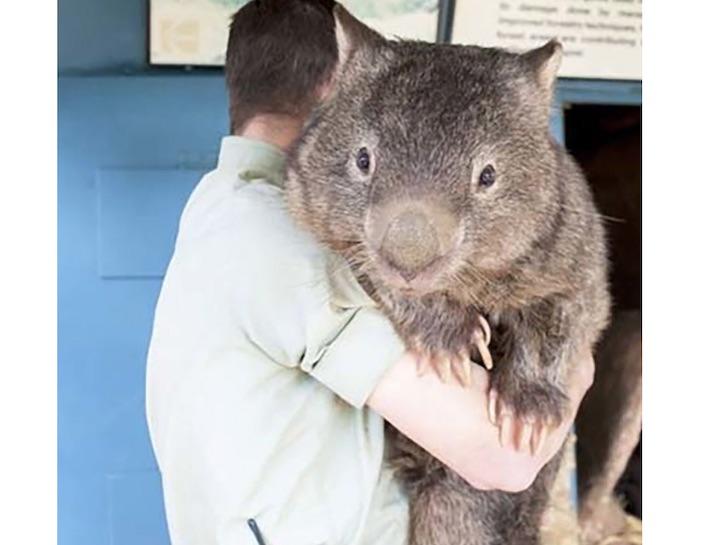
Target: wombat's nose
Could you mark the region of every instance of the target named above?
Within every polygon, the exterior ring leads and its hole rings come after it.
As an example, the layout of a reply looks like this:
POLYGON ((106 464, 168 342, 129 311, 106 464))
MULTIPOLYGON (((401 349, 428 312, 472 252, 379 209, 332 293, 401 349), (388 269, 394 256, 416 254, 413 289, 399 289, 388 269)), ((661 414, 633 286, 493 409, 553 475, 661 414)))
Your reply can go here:
POLYGON ((412 280, 415 276, 437 259, 445 255, 457 241, 460 234, 458 217, 446 207, 434 201, 423 201, 401 202, 396 201, 373 207, 370 212, 366 226, 370 243, 393 268, 408 281, 412 280))
POLYGON ((418 272, 433 261, 439 255, 440 246, 437 233, 430 220, 422 211, 408 210, 402 213, 391 221, 383 238, 381 251, 388 260, 399 269, 400 274, 407 280, 411 280, 418 272))

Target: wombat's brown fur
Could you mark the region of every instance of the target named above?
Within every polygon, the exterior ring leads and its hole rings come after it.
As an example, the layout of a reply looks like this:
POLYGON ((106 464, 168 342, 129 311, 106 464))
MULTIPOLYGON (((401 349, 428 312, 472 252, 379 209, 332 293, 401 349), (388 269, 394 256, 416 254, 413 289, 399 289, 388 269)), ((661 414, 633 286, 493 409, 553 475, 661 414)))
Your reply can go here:
MULTIPOLYGON (((579 348, 592 345, 605 325, 609 309, 603 229, 584 178, 576 164, 550 136, 548 128, 554 81, 561 48, 555 41, 522 55, 497 49, 387 41, 338 7, 335 12, 340 60, 332 92, 312 118, 288 163, 287 196, 290 213, 319 240, 346 258, 362 284, 379 304, 410 348, 427 352, 434 365, 466 355, 476 343, 479 315, 486 316, 493 329, 495 366, 490 381, 504 408, 518 418, 542 422, 559 421, 566 407, 565 380, 579 348)), ((535 544, 539 524, 558 460, 547 465, 531 488, 522 493, 479 492, 417 446, 397 438, 404 479, 411 494, 411 544, 535 544)))

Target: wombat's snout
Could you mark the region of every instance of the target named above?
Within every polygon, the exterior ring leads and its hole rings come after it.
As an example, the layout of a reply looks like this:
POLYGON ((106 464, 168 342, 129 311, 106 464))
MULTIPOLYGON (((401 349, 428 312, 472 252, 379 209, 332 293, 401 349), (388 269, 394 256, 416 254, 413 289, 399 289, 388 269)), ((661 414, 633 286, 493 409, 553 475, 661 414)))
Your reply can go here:
POLYGON ((408 282, 450 250, 458 238, 459 224, 453 213, 443 207, 432 203, 413 202, 409 203, 379 206, 369 214, 367 229, 371 244, 387 263, 392 267, 408 282))

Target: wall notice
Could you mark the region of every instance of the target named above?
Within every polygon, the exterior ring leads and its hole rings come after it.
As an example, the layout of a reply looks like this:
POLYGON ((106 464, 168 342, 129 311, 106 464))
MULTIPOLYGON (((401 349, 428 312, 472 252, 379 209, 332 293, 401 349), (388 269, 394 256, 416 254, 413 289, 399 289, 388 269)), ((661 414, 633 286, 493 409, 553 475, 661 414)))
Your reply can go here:
POLYGON ((560 71, 562 77, 641 80, 642 20, 642 0, 457 0, 453 28, 453 43, 501 47, 513 50, 525 50, 536 47, 553 38, 559 39, 564 47, 564 56, 560 71))
MULTIPOLYGON (((229 24, 233 14, 249 0, 150 0, 150 60, 152 64, 208 65, 219 66, 224 64, 229 24)), ((343 5, 357 17, 376 30, 390 37, 397 37, 435 42, 438 16, 438 0, 342 0, 343 5)))

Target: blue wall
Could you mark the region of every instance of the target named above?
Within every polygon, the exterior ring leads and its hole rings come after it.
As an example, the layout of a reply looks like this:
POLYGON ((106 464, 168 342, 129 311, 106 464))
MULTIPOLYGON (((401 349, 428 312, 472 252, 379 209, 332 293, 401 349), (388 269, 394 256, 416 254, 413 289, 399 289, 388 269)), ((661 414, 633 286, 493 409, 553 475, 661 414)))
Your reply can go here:
POLYGON ((149 442, 144 414, 145 357, 161 276, 171 252, 180 209, 202 172, 213 168, 220 137, 226 132, 226 98, 221 70, 198 73, 146 68, 146 2, 142 0, 59 0, 58 177, 58 322, 59 326, 58 412, 59 544, 64 545, 163 545, 168 544, 159 477, 149 442))
MULTIPOLYGON (((226 131, 226 99, 221 71, 188 72, 183 70, 149 69, 146 65, 147 6, 145 0, 59 0, 58 241, 59 348, 58 393, 59 545, 167 545, 159 477, 151 450, 144 415, 145 358, 155 304, 163 272, 171 251, 180 210, 201 173, 213 167, 220 138, 226 131)), ((639 84, 572 82, 560 86, 560 101, 640 103, 639 84)), ((562 116, 557 115, 552 128, 562 136, 562 116)))
POLYGON ((59 341, 59 528, 61 545, 133 545, 166 543, 157 475, 144 420, 144 366, 154 304, 172 246, 180 210, 202 171, 211 169, 225 124, 224 88, 220 77, 136 76, 62 76, 59 82, 59 181, 58 193, 59 341))

